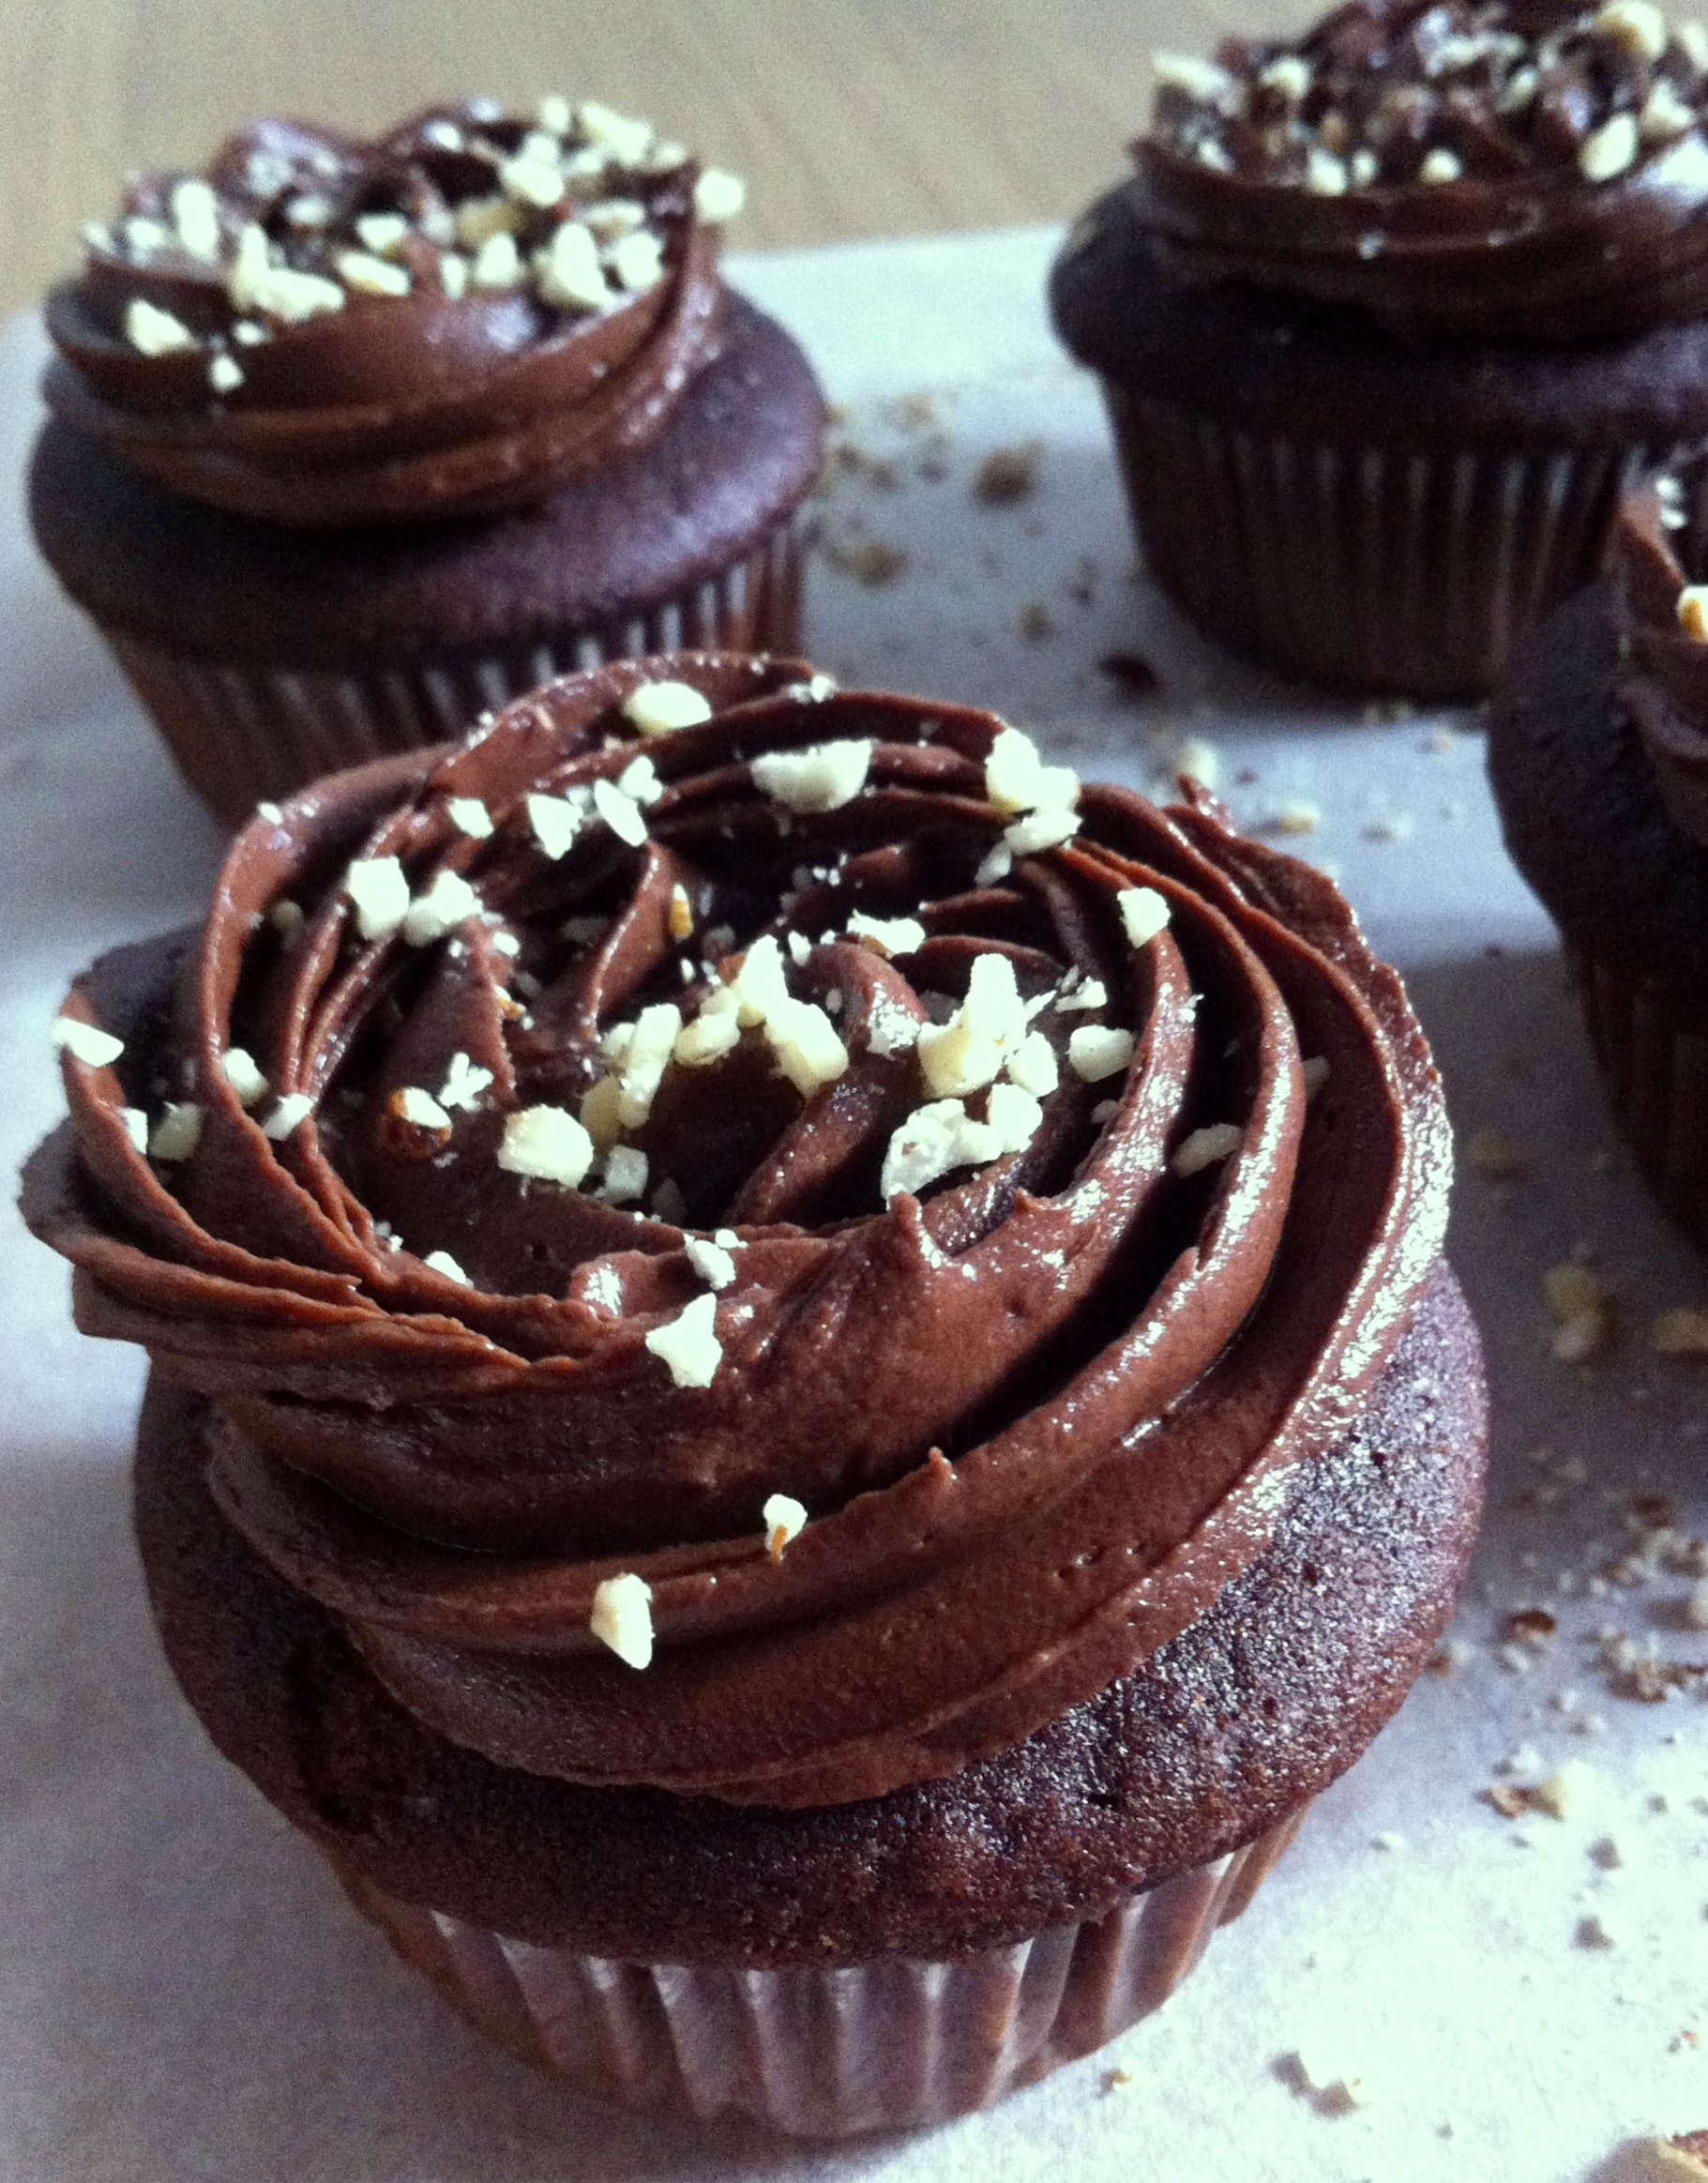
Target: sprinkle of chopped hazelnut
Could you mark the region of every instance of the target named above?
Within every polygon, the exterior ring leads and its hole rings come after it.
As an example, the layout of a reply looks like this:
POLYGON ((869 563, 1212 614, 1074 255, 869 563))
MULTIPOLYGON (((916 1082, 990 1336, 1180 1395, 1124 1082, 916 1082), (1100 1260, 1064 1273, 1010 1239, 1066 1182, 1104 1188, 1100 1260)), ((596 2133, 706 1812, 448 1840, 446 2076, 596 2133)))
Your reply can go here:
POLYGON ((924 926, 916 918, 903 917, 884 919, 856 911, 850 915, 846 928, 851 936, 867 944, 883 956, 891 957, 910 955, 923 946, 927 937, 924 926))
POLYGON ((99 1027, 78 1019, 62 1015, 55 1018, 51 1028, 51 1038, 55 1048, 68 1053, 77 1060, 92 1067, 109 1067, 124 1051, 124 1041, 99 1027))
POLYGON ((1640 113, 1638 123, 1640 137, 1644 144, 1670 142, 1693 129, 1699 121, 1696 111, 1680 97, 1670 83, 1660 77, 1653 84, 1640 113))
POLYGON ((580 1120, 561 1107, 544 1104, 518 1110, 507 1116, 495 1162, 504 1171, 573 1189, 582 1183, 593 1162, 595 1149, 592 1138, 580 1120))
POLYGON ((209 385, 214 392, 222 395, 232 393, 245 383, 245 373, 233 356, 222 353, 214 355, 210 359, 208 369, 209 385))
POLYGON ((1437 186, 1458 181, 1462 177, 1463 166, 1458 155, 1445 147, 1439 146, 1430 150, 1419 164, 1418 180, 1424 184, 1437 186))
POLYGON ((646 1191, 650 1165, 648 1155, 641 1148, 618 1143, 605 1152, 600 1195, 608 1203, 618 1205, 641 1203, 646 1191))
POLYGON ((441 1106, 447 1110, 475 1111, 480 1096, 493 1083, 493 1071, 475 1065, 466 1052, 458 1051, 451 1054, 445 1082, 437 1096, 441 1106))
POLYGON ((1505 1626, 1506 1636, 1510 1641, 1541 1648, 1551 1643, 1557 1633, 1557 1619, 1545 1609, 1528 1608, 1516 1611, 1507 1616, 1505 1626))
POLYGON ((1190 1133, 1182 1143, 1172 1157, 1171 1167, 1176 1176, 1185 1178, 1226 1160, 1241 1149, 1245 1141, 1245 1132, 1233 1124, 1217 1124, 1203 1127, 1190 1133))
POLYGON ((616 1075, 608 1075, 596 1082, 582 1097, 579 1117, 597 1149, 604 1152, 619 1139, 623 1127, 620 1110, 622 1093, 621 1079, 616 1075))
POLYGON ((443 1250, 435 1250, 425 1256, 422 1262, 426 1266, 461 1286, 470 1287, 474 1285, 470 1278, 452 1254, 443 1250))
POLYGON ((999 812, 1017 815, 1046 808, 1070 808, 1079 796, 1080 781, 1071 767, 1045 766, 1034 741, 1020 730, 1005 726, 993 739, 984 768, 984 785, 987 798, 999 812))
POLYGON ((1618 1945, 1618 1936, 1610 1914, 1604 1911, 1595 1911, 1587 1914, 1580 1919, 1577 1931, 1578 1943, 1581 1947, 1593 1948, 1612 1948, 1618 1945))
POLYGON ((1159 51, 1152 54, 1152 67, 1157 88, 1181 91, 1194 102, 1235 110, 1241 98, 1240 86, 1229 71, 1214 62, 1197 55, 1159 51))
POLYGON ((447 798, 446 814, 455 829, 471 839, 482 840, 490 838, 494 831, 494 825, 486 804, 479 798, 463 796, 447 798))
POLYGON ((703 694, 690 685, 678 681, 643 682, 628 694, 619 708, 623 716, 644 735, 655 735, 707 721, 714 716, 712 706, 703 694))
POLYGON ((364 941, 378 942, 388 938, 401 927, 410 908, 410 887, 398 857, 387 857, 353 860, 345 873, 344 889, 355 911, 357 932, 364 941))
POLYGON ((762 1513, 769 1556, 773 1563, 781 1561, 785 1548, 805 1529, 809 1513, 799 1501, 789 1495, 775 1493, 765 1501, 762 1513))
POLYGON ((1676 612, 1679 625, 1693 641, 1708 644, 1708 584, 1690 584, 1682 588, 1678 597, 1676 612))
POLYGON ((272 1142, 283 1142, 293 1135, 312 1111, 314 1102, 310 1095, 299 1092, 283 1095, 278 1101, 272 1112, 261 1125, 263 1135, 272 1142))
POLYGON ((840 809, 855 797, 866 784, 874 745, 869 739, 840 741, 809 747, 805 750, 765 753, 750 762, 753 781, 763 795, 801 814, 819 814, 840 809))
POLYGON ((726 986, 715 990, 703 1004, 696 1017, 680 1031, 673 1047, 673 1058, 684 1067, 705 1066, 733 1049, 740 1038, 740 1000, 733 988, 726 986))
MULTIPOLYGON (((1018 1111, 980 1122, 968 1114, 962 1099, 952 1097, 921 1105, 892 1133, 880 1179, 880 1198, 887 1205, 898 1193, 916 1194, 932 1182, 960 1167, 983 1165, 1024 1146, 1008 1142, 1013 1128, 1023 1118, 1018 1111)), ((990 1094, 993 1100, 997 1092, 1015 1088, 997 1085, 990 1094)), ((1031 1107, 1041 1116, 1041 1110, 1034 1100, 1031 1107)))
POLYGON ((227 293, 238 311, 255 311, 288 324, 301 323, 312 317, 343 309, 345 292, 335 280, 272 263, 271 247, 264 230, 253 222, 243 229, 236 256, 227 275, 227 293))
POLYGON ((679 883, 673 886, 668 906, 667 922, 669 934, 673 941, 682 942, 691 937, 693 931, 693 912, 686 887, 679 883))
POLYGON ((1650 0, 1608 0, 1593 16, 1593 29, 1621 45, 1640 59, 1652 62, 1660 60, 1666 53, 1670 36, 1666 18, 1661 8, 1650 0))
POLYGON ((338 274, 347 289, 359 294, 395 298, 409 295, 413 282, 408 268, 365 251, 344 251, 335 260, 338 274))
POLYGON ((583 816, 583 805, 574 800, 536 792, 525 796, 524 807, 532 832, 543 854, 552 861, 558 861, 568 852, 580 831, 583 816))
POLYGON ((1009 1081, 1040 1100, 1055 1090, 1059 1082, 1059 1067, 1054 1046, 1041 1032, 1032 1031, 1006 1056, 1005 1069, 1009 1081))
POLYGON ((589 1620, 590 1630, 633 1670, 645 1670, 653 1658, 655 1634, 651 1611, 652 1588, 637 1574, 626 1573, 603 1580, 594 1591, 589 1620))
POLYGON ((1154 888, 1141 887, 1123 889, 1116 894, 1116 904, 1129 943, 1136 948, 1144 947, 1167 928, 1171 916, 1167 900, 1154 888))
POLYGON ((1011 961, 1004 954, 990 950, 977 956, 972 964, 966 998, 945 1024, 925 1026, 918 1035, 917 1049, 922 1076, 929 1090, 938 1099, 968 1094, 995 1082, 1008 1052, 1020 1046, 1028 1027, 1011 961))
POLYGON ((200 177, 188 176, 175 182, 170 193, 170 207, 176 238, 181 248, 189 255, 207 263, 217 261, 221 244, 217 194, 209 184, 200 177))
MULTIPOLYGON (((478 291, 506 291, 521 286, 523 267, 514 235, 502 229, 489 235, 476 250, 468 267, 467 285, 478 291)), ((549 260, 540 276, 540 292, 545 301, 556 303, 574 300, 562 292, 562 284, 555 279, 552 261, 549 260)))
POLYGON ((1630 112, 1616 112, 1591 132, 1579 148, 1578 160, 1580 172, 1587 181, 1597 184, 1615 179, 1629 170, 1637 159, 1640 146, 1638 121, 1630 112))
POLYGON ((1307 801, 1296 799, 1285 804, 1277 811, 1274 824, 1277 831, 1284 836, 1304 836, 1315 831, 1322 816, 1319 807, 1307 801))
POLYGON ((1086 1024, 1076 1029, 1069 1037, 1067 1054, 1070 1067, 1085 1083, 1096 1084, 1126 1071, 1131 1064, 1136 1044, 1133 1034, 1116 1026, 1086 1024))
POLYGON ((422 947, 438 941, 465 920, 480 913, 481 902, 472 886, 459 874, 447 869, 439 870, 427 890, 411 902, 401 927, 402 939, 410 946, 422 947))
POLYGON ((142 354, 153 357, 193 347, 196 339, 185 325, 172 313, 150 303, 144 298, 135 297, 127 306, 124 318, 124 330, 127 341, 142 354))
POLYGON ((167 1103, 152 1129, 147 1144, 148 1157, 166 1162, 179 1162, 189 1160, 196 1150, 202 1133, 204 1111, 200 1104, 192 1101, 167 1103))
POLYGON ((1067 841, 1080 830, 1081 821, 1078 813, 1066 805, 1040 808, 1026 813, 1005 829, 1004 840, 1014 856, 1034 855, 1067 841))
POLYGON ((221 1057, 220 1067, 225 1082, 245 1109, 252 1108, 267 1096, 271 1088, 265 1076, 250 1054, 241 1047, 231 1047, 221 1057))
POLYGON ((710 1293, 693 1298, 675 1319, 649 1331, 644 1338, 644 1348, 663 1360, 676 1387, 709 1387, 722 1357, 722 1347, 716 1335, 716 1297, 710 1293))
POLYGON ((715 1291, 720 1291, 733 1284, 736 1277, 734 1260, 729 1248, 719 1242, 698 1236, 688 1236, 684 1245, 685 1252, 695 1272, 715 1291))

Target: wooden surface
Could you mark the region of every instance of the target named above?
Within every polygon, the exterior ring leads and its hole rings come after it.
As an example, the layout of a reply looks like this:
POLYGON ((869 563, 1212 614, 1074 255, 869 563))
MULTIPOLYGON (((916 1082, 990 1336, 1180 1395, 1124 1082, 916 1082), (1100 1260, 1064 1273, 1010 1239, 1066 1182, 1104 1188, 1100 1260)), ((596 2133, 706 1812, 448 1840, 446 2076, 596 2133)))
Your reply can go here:
POLYGON ((528 107, 547 89, 596 97, 641 114, 749 181, 749 210, 731 232, 734 247, 808 244, 855 236, 994 227, 1068 216, 1117 174, 1147 106, 1150 48, 1202 49, 1225 28, 1305 19, 1296 0, 1262 10, 1239 0, 1231 13, 1205 0, 0 0, 0 309, 29 301, 75 262, 78 225, 111 212, 121 175, 138 165, 199 166, 230 126, 259 112, 297 113, 370 133, 440 95, 482 90, 528 107))

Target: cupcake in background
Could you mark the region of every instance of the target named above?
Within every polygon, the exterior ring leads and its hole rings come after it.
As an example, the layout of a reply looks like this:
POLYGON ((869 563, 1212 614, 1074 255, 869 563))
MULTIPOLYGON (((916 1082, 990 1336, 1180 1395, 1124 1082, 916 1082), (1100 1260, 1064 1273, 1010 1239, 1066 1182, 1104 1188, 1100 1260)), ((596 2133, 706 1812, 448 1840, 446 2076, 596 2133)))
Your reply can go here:
POLYGON ((1134 147, 1138 174, 1096 204, 1073 231, 1050 279, 1060 336, 1101 378, 1138 533, 1154 576, 1208 633, 1261 661, 1339 689, 1449 699, 1487 690, 1523 629, 1595 573, 1620 491, 1645 464, 1708 432, 1708 33, 1641 0, 1577 7, 1353 2, 1295 42, 1227 40, 1215 60, 1159 55, 1154 124, 1134 147))
POLYGON ((138 1439, 137 1532, 165 1654, 214 1741, 325 1854, 354 1900, 464 2012, 512 2049, 601 2094, 826 2135, 942 2120, 1089 2052, 1162 2002, 1259 1884, 1317 1792, 1357 1759, 1431 1655, 1464 1572, 1481 1496, 1486 1403, 1476 1331, 1442 1252, 1452 1153, 1438 1078, 1401 990, 1323 876, 1236 834, 1201 791, 1170 811, 1079 781, 988 712, 833 686, 800 661, 686 655, 562 679, 464 742, 332 777, 237 834, 204 931, 115 952, 77 981, 56 1029, 71 1114, 25 1175, 25 1219, 74 1265, 79 1325, 146 1347, 156 1369, 138 1439))
POLYGON ((1625 496, 1615 529, 1608 576, 1549 616, 1520 651, 1489 713, 1489 765, 1508 849, 1561 930, 1606 1093, 1644 1175, 1670 1211, 1699 1242, 1708 1244, 1708 459, 1699 457, 1640 483, 1625 496))
POLYGON ((608 107, 547 99, 532 124, 480 99, 433 109, 370 144, 293 123, 263 120, 226 142, 204 174, 150 174, 130 186, 117 220, 86 231, 83 271, 49 298, 48 422, 35 452, 29 503, 37 542, 66 589, 95 618, 191 787, 229 820, 321 773, 458 732, 521 690, 573 668, 690 644, 792 648, 798 629, 799 553, 794 518, 821 462, 824 409, 809 365, 781 328, 721 284, 718 235, 742 204, 742 185, 608 107))

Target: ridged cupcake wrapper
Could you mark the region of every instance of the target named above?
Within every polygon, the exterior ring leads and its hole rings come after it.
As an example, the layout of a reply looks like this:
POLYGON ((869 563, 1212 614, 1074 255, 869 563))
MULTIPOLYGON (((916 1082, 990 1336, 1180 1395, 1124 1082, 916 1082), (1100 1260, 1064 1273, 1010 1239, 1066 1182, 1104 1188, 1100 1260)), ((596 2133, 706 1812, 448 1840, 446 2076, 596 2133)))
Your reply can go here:
POLYGON ((756 552, 683 597, 596 627, 566 627, 550 637, 481 656, 463 654, 333 671, 289 669, 248 662, 225 664, 186 655, 109 626, 102 632, 137 696, 159 728, 183 778, 193 792, 234 826, 245 819, 258 800, 280 796, 322 774, 461 734, 482 714, 561 674, 683 647, 788 652, 797 649, 802 552, 797 526, 790 521, 756 552))
POLYGON ((1239 1916, 1298 1827, 1304 1808, 1241 1850, 1171 1879, 1099 1917, 959 1962, 886 1959, 853 1968, 758 1970, 637 1965, 514 1941, 394 1897, 335 1857, 334 1869, 358 1908, 470 2020, 503 2046, 596 2096, 705 2117, 733 2109, 789 2133, 824 2138, 931 2124, 975 2110, 1104 2044, 1163 2002, 1201 1957, 1216 1927, 1239 1916))
POLYGON ((1567 958, 1578 990, 1598 1070, 1617 1123, 1644 1177, 1664 1206, 1698 1243, 1708 1248, 1708 1029, 1677 1017, 1663 994, 1639 985, 1580 950, 1567 947, 1567 958))
POLYGON ((1594 575, 1619 494, 1650 459, 1642 449, 1469 448, 1419 451, 1354 444, 1304 443, 1234 429, 1104 380, 1103 387, 1137 533, 1153 574, 1209 635, 1265 663, 1335 688, 1445 699, 1481 693, 1497 680, 1513 644, 1546 609, 1594 575))

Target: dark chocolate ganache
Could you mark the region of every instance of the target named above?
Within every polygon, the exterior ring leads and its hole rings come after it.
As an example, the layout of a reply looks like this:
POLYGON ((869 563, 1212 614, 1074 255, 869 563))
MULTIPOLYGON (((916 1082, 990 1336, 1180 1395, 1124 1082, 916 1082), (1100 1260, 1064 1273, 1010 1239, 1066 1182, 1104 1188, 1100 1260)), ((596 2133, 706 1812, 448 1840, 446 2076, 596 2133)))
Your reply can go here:
POLYGON ((584 469, 642 446, 659 431, 692 376, 717 354, 720 309, 717 228, 741 206, 742 185, 606 107, 547 99, 533 125, 480 99, 432 109, 370 144, 295 123, 264 119, 225 142, 204 174, 149 174, 129 186, 118 219, 86 230, 83 276, 53 292, 46 320, 58 353, 43 384, 53 412, 174 493, 237 513, 296 525, 347 525, 486 512, 537 501, 584 469))
POLYGON ((1691 836, 1708 848, 1708 463, 1699 457, 1671 466, 1644 480, 1623 498, 1609 556, 1617 599, 1622 659, 1614 689, 1614 704, 1640 736, 1670 813, 1691 836))
POLYGON ((1171 275, 1189 283, 1234 280, 1368 312, 1402 334, 1565 341, 1632 336, 1708 311, 1708 146, 1701 132, 1708 92, 1708 33, 1695 22, 1671 25, 1652 0, 1610 0, 1598 9, 1520 0, 1353 0, 1294 43, 1229 39, 1212 60, 1159 54, 1153 129, 1133 147, 1140 177, 1124 202, 1171 275))
POLYGON ((390 1692, 434 1729, 502 1764, 588 1784, 644 1783, 745 1803, 827 1805, 951 1773, 1090 1698, 1199 1618, 1262 1549, 1297 1473, 1340 1437, 1399 1342, 1442 1248, 1451 1153, 1436 1074, 1396 976, 1374 961, 1327 879, 1236 834, 1202 791, 1168 810, 1076 779, 989 713, 835 688, 802 663, 686 653, 565 679, 513 705, 465 741, 334 777, 257 814, 234 842, 203 932, 107 958, 75 984, 58 1025, 71 1115, 28 1170, 25 1216, 75 1266, 79 1325, 145 1345, 159 1372, 212 1402, 213 1489, 228 1519, 277 1571, 338 1615, 390 1692))

